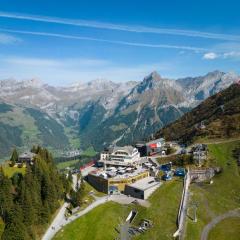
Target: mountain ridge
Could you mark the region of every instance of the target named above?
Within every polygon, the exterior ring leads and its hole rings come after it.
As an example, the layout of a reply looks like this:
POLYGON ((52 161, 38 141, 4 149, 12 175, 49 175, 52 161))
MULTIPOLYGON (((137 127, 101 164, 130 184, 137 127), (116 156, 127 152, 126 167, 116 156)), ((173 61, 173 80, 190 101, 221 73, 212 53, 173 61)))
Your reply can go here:
POLYGON ((240 83, 234 83, 229 87, 219 92, 203 101, 203 102, 193 109, 174 122, 159 130, 155 135, 155 138, 164 137, 169 140, 179 141, 185 143, 191 143, 198 138, 207 138, 211 139, 224 138, 229 138, 240 137, 240 83))
MULTIPOLYGON (((13 114, 0 112, 0 123, 6 124, 6 118, 11 118, 9 130, 13 131, 10 127, 15 127, 20 130, 19 135, 21 140, 21 144, 12 143, 12 146, 22 146, 26 143, 25 134, 27 127, 21 122, 30 122, 34 133, 32 138, 28 133, 30 140, 35 141, 37 131, 40 140, 45 138, 41 137, 47 133, 52 140, 50 146, 55 148, 53 141, 59 136, 61 127, 63 143, 68 147, 81 148, 85 149, 92 145, 97 151, 110 144, 114 143, 121 145, 132 143, 143 139, 151 135, 159 129, 174 121, 193 108, 209 96, 226 88, 239 79, 238 75, 233 73, 226 73, 218 71, 211 72, 203 76, 180 79, 175 80, 162 77, 155 70, 141 81, 137 82, 127 82, 117 83, 104 79, 99 79, 85 83, 80 83, 66 87, 55 87, 40 82, 36 79, 17 82, 12 78, 10 83, 5 80, 0 80, 0 98, 2 103, 13 105, 15 110, 13 114), (23 111, 30 108, 37 111, 37 120, 32 118, 28 111, 23 111), (49 129, 45 131, 41 124, 48 118, 50 119, 47 125, 49 129), (54 129, 54 125, 59 126, 58 130, 54 129)), ((40 145, 45 143, 41 140, 40 145)))

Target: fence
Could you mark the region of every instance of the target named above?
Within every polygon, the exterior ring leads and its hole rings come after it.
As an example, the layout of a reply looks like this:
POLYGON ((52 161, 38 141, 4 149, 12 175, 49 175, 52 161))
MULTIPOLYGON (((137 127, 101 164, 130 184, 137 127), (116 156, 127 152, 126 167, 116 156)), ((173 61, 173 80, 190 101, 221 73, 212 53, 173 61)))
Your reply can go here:
POLYGON ((174 234, 173 236, 176 237, 181 235, 183 231, 184 227, 184 223, 185 219, 187 206, 188 190, 191 180, 190 174, 189 170, 188 170, 184 178, 184 183, 182 195, 180 204, 179 208, 177 221, 178 229, 174 234))

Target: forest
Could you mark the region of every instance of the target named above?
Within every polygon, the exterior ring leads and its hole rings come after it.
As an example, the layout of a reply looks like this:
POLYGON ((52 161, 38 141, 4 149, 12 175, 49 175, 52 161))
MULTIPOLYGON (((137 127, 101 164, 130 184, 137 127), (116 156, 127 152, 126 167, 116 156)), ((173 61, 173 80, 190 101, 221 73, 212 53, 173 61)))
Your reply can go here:
MULTIPOLYGON (((10 178, 5 175, 1 166, 0 171, 0 238, 4 240, 22 240, 35 239, 42 234, 47 225, 51 220, 53 215, 66 197, 67 193, 71 192, 71 178, 66 178, 66 175, 61 175, 58 171, 53 161, 53 156, 47 149, 39 147, 33 147, 31 151, 35 153, 34 164, 26 164, 26 174, 16 173, 10 178)), ((13 151, 12 162, 16 162, 16 151, 13 151)))

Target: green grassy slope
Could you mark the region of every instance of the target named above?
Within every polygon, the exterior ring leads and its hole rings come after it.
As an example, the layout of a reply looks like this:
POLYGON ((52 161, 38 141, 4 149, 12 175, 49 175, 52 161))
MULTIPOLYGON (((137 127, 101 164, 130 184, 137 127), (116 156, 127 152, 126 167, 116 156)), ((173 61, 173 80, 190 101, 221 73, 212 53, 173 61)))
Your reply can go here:
POLYGON ((61 170, 67 168, 68 167, 72 167, 77 163, 79 162, 79 159, 75 159, 77 160, 73 160, 61 162, 57 163, 57 168, 61 170))
POLYGON ((182 180, 177 179, 170 182, 166 182, 149 198, 151 205, 148 209, 144 208, 138 216, 138 221, 142 218, 146 218, 152 220, 154 225, 153 228, 144 234, 138 236, 136 239, 140 240, 159 240, 159 239, 163 240, 172 239, 173 234, 177 229, 176 222, 179 204, 181 199, 182 189, 182 180))
POLYGON ((120 223, 120 219, 125 220, 131 209, 138 209, 138 214, 134 224, 137 226, 142 218, 146 218, 153 221, 154 227, 144 234, 136 237, 135 239, 149 239, 154 240, 163 239, 171 239, 173 234, 176 230, 176 220, 182 189, 182 181, 177 179, 173 181, 165 183, 150 197, 151 206, 148 208, 132 205, 121 205, 111 202, 107 203, 96 208, 84 216, 78 219, 65 227, 53 238, 57 240, 74 239, 94 240, 113 239, 118 236, 114 229, 120 223))
MULTIPOLYGON (((240 207, 240 173, 239 168, 236 161, 232 156, 232 150, 240 145, 240 141, 233 141, 235 142, 230 142, 218 144, 213 144, 209 145, 210 153, 215 165, 222 167, 223 172, 213 178, 214 182, 212 185, 206 184, 192 184, 189 191, 193 194, 190 200, 190 204, 193 202, 197 202, 198 206, 197 214, 198 218, 198 222, 194 223, 189 219, 187 220, 186 235, 185 239, 189 240, 196 239, 200 239, 201 233, 205 225, 209 223, 213 218, 226 212, 234 209, 240 207)), ((217 239, 222 239, 220 238, 214 238, 217 239)))
POLYGON ((20 173, 24 175, 26 172, 26 168, 25 166, 21 168, 16 167, 18 166, 10 167, 8 163, 4 163, 3 165, 2 163, 2 166, 4 174, 10 178, 11 177, 16 173, 20 173))
POLYGON ((26 108, 19 106, 13 105, 9 105, 4 103, 0 103, 0 159, 10 155, 13 147, 29 149, 33 144, 37 145, 40 144, 40 145, 56 149, 61 149, 69 144, 68 138, 65 133, 62 125, 48 115, 44 113, 39 110, 26 108))
POLYGON ((239 240, 240 232, 240 218, 236 218, 238 217, 234 218, 229 218, 224 220, 217 224, 215 228, 209 232, 209 240, 239 240))
POLYGON ((62 125, 61 125, 55 120, 48 115, 38 110, 30 108, 26 108, 28 109, 25 109, 25 113, 29 114, 35 120, 35 124, 36 124, 41 134, 39 136, 42 141, 44 146, 49 146, 49 145, 55 148, 61 148, 67 145, 68 143, 68 139, 64 133, 64 129, 62 125))
POLYGON ((22 135, 22 130, 17 127, 14 127, 8 124, 5 124, 0 122, 0 157, 2 157, 10 154, 11 149, 15 146, 21 146, 22 144, 21 133, 22 135))
POLYGON ((102 205, 98 207, 84 216, 78 219, 72 223, 66 226, 63 230, 58 233, 54 239, 59 240, 57 239, 67 240, 71 239, 86 240, 91 240, 114 239, 116 236, 116 232, 114 228, 119 224, 119 220, 127 215, 130 208, 123 208, 117 203, 110 202, 110 203, 102 205))

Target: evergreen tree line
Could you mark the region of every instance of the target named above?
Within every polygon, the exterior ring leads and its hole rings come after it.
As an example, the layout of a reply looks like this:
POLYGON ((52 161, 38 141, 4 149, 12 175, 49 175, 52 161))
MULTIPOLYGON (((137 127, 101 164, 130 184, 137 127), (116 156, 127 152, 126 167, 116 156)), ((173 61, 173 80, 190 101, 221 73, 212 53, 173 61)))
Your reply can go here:
MULTIPOLYGON (((60 200, 64 199, 67 193, 69 193, 71 188, 71 184, 65 175, 60 175, 53 162, 53 158, 47 149, 39 147, 33 147, 32 152, 36 153, 33 165, 26 165, 26 174, 16 173, 10 178, 5 176, 2 168, 0 168, 0 220, 5 224, 2 233, 2 237, 0 231, 0 236, 2 240, 15 240, 36 239, 36 229, 44 225, 49 222, 53 213, 57 210, 60 205, 60 200)), ((14 151, 12 156, 16 156, 16 152, 14 151)))
MULTIPOLYGON (((69 201, 71 205, 70 207, 73 208, 80 206, 82 204, 83 204, 84 197, 86 196, 85 185, 84 181, 82 176, 80 172, 77 176, 77 183, 75 189, 71 189, 69 195, 69 201)), ((70 172, 69 171, 68 178, 69 182, 72 182, 72 176, 70 172)))

